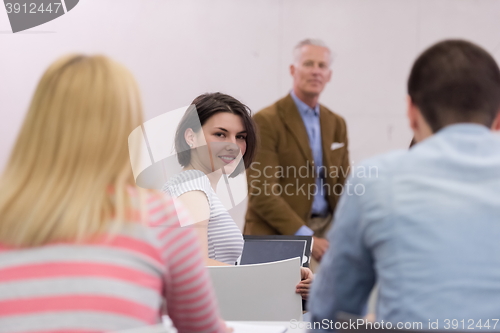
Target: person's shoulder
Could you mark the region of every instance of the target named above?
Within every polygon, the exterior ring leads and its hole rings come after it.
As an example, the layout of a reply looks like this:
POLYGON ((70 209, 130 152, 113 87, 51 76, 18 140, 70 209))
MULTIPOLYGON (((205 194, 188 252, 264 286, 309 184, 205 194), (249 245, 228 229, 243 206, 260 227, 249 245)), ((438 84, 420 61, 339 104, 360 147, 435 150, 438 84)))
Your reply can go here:
POLYGON ((140 188, 133 186, 128 186, 126 190, 128 195, 130 208, 129 208, 132 213, 132 215, 137 222, 142 221, 138 217, 140 214, 140 212, 145 206, 147 210, 152 211, 160 210, 160 207, 169 207, 173 205, 172 197, 167 193, 163 193, 156 189, 148 189, 140 188))
POLYGON ((293 104, 293 101, 290 95, 288 95, 278 100, 274 103, 263 108, 254 114, 254 119, 271 118, 280 116, 279 115, 279 109, 287 108, 291 101, 293 104))
POLYGON ((277 129, 283 129, 284 123, 283 117, 286 116, 286 112, 292 107, 294 107, 294 102, 290 95, 287 95, 274 103, 264 108, 257 112, 253 115, 253 119, 257 126, 260 131, 264 131, 269 132, 272 128, 273 132, 277 129))
POLYGON ((336 121, 340 124, 342 124, 345 126, 346 123, 344 118, 339 114, 333 111, 327 107, 322 104, 320 104, 320 113, 336 121))
POLYGON ((132 196, 134 204, 133 203, 132 211, 133 215, 137 217, 137 221, 141 221, 141 227, 150 227, 161 226, 166 227, 179 226, 179 216, 177 212, 173 198, 169 195, 156 190, 139 189, 143 192, 139 195, 139 190, 134 191, 137 192, 132 196), (147 220, 144 221, 138 217, 141 215, 141 206, 146 209, 142 212, 147 214, 147 220), (141 205, 145 204, 145 206, 141 205))
POLYGON ((208 178, 202 171, 198 170, 186 170, 173 176, 166 182, 162 188, 162 191, 169 194, 174 197, 178 197, 186 192, 193 191, 202 191, 208 194, 210 191, 211 186, 208 178))
POLYGON ((396 150, 369 158, 362 161, 360 163, 353 167, 352 176, 356 181, 361 182, 384 179, 392 174, 398 169, 408 156, 409 152, 408 150, 400 149, 401 150, 396 150))

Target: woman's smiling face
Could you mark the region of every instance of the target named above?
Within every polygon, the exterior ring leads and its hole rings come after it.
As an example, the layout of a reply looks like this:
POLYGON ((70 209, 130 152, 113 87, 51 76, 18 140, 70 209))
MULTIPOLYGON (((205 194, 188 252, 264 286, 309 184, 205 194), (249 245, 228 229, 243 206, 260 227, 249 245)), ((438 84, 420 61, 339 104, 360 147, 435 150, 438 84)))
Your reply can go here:
POLYGON ((246 150, 246 130, 240 116, 227 112, 219 112, 210 117, 202 127, 202 130, 194 134, 193 146, 192 155, 191 165, 196 169, 200 169, 206 173, 210 173, 220 169, 226 174, 231 174, 239 164, 246 150))

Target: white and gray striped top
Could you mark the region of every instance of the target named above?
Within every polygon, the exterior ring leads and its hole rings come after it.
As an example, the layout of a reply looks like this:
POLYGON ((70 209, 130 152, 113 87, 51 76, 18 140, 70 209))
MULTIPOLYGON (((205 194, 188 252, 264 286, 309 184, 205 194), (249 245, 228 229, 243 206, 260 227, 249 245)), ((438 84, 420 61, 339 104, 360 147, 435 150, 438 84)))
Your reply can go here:
POLYGON ((202 171, 196 170, 186 170, 170 178, 167 183, 163 186, 162 190, 174 197, 178 197, 183 194, 190 191, 200 191, 204 192, 208 200, 210 211, 210 215, 208 225, 208 254, 209 258, 228 264, 234 265, 242 253, 244 242, 241 232, 228 212, 224 207, 211 186, 209 179, 202 171))

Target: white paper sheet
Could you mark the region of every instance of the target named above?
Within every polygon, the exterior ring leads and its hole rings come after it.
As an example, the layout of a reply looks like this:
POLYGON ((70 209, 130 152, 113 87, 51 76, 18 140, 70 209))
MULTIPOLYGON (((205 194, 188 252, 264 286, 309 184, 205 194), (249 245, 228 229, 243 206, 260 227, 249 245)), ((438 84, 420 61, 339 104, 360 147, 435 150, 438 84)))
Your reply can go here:
POLYGON ((283 333, 287 331, 287 327, 285 326, 262 325, 254 324, 243 324, 243 323, 227 321, 226 325, 234 329, 234 333, 283 333))

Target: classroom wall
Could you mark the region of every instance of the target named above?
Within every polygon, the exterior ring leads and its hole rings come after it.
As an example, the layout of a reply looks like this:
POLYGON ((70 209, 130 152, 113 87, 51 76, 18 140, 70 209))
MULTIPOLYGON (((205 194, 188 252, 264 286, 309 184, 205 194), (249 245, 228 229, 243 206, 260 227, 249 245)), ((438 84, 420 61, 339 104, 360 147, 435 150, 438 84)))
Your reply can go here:
MULTIPOLYGON (((200 93, 219 91, 235 96, 256 111, 285 95, 292 86, 288 67, 292 59, 291 50, 298 41, 306 37, 322 38, 335 53, 332 80, 321 96, 321 102, 345 118, 348 124, 350 156, 353 162, 397 148, 407 148, 412 136, 405 118, 405 83, 411 65, 418 53, 436 41, 446 38, 466 38, 483 46, 499 60, 500 0, 307 0, 260 0, 244 1, 222 0, 82 0, 75 8, 62 17, 25 32, 11 34, 6 11, 0 7, 0 171, 5 164, 36 84, 45 68, 56 58, 68 52, 104 53, 124 63, 135 75, 141 87, 147 119, 188 104, 200 93)), ((232 213, 241 227, 246 206, 244 201, 232 213)))

